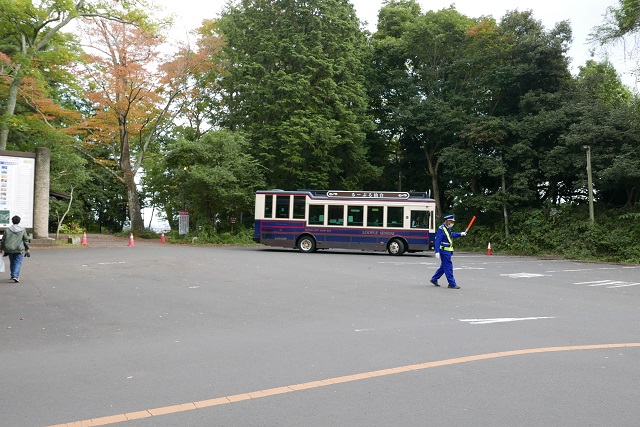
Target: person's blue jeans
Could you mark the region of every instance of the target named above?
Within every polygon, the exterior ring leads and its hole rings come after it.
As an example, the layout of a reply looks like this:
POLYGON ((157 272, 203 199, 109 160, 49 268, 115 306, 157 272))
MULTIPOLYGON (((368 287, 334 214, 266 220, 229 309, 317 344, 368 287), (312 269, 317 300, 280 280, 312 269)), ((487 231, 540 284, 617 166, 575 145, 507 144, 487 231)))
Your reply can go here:
POLYGON ((23 254, 21 253, 9 253, 8 255, 10 262, 10 268, 11 278, 19 278, 19 277, 21 266, 23 259, 23 254))

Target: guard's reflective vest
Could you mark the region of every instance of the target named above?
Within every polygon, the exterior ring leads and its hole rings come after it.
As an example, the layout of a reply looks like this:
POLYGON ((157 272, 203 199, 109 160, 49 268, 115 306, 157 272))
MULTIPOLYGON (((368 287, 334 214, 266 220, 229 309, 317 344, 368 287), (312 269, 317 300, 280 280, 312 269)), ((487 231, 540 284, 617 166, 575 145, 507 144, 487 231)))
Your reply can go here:
POLYGON ((441 227, 448 240, 448 246, 445 246, 442 241, 440 247, 441 250, 453 252, 454 251, 452 239, 449 232, 448 228, 444 225, 441 226, 441 227))

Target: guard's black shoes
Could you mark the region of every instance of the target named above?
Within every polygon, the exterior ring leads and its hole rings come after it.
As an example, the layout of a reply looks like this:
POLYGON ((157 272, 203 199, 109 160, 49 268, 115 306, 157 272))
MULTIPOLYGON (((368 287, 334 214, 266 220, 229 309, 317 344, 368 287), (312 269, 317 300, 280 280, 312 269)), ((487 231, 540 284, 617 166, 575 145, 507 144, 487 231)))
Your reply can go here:
POLYGON ((441 286, 436 282, 438 281, 431 280, 430 281, 434 286, 439 287, 441 286))
POLYGON ((460 286, 454 285, 456 286, 448 286, 449 289, 460 289, 460 286))

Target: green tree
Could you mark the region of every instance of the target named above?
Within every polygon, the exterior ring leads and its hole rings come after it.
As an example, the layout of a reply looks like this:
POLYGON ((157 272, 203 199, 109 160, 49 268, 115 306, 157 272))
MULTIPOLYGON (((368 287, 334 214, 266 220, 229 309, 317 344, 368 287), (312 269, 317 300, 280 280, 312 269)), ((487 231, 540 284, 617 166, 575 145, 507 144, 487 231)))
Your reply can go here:
POLYGON ((379 13, 378 31, 373 36, 374 43, 375 89, 373 105, 379 128, 388 141, 388 151, 407 179, 403 183, 405 188, 421 190, 430 183, 439 213, 450 204, 443 200, 444 190, 441 185, 444 181, 442 169, 442 151, 459 139, 459 135, 468 119, 459 101, 461 94, 456 94, 456 89, 466 77, 454 71, 469 39, 465 31, 476 22, 460 14, 452 8, 436 12, 430 11, 423 15, 418 4, 414 0, 388 1, 379 13))
POLYGON ((580 179, 578 183, 581 199, 586 201, 586 176, 584 172, 585 158, 583 147, 590 146, 592 151, 592 165, 596 200, 601 206, 615 208, 624 207, 630 210, 638 200, 640 184, 639 177, 640 163, 640 130, 638 126, 638 99, 625 87, 612 65, 606 61, 599 62, 589 61, 581 68, 576 80, 577 93, 576 114, 570 127, 563 137, 564 145, 574 153, 574 166, 581 169, 580 179))
POLYGON ((51 148, 50 188, 52 191, 70 195, 70 200, 62 200, 50 197, 49 221, 51 225, 56 225, 56 233, 68 217, 77 217, 81 215, 81 210, 82 204, 78 200, 78 190, 91 178, 86 166, 87 161, 69 144, 51 144, 51 148))
MULTIPOLYGON (((485 197, 488 203, 483 207, 492 209, 496 215, 503 215, 506 235, 508 232, 508 211, 521 206, 537 206, 545 200, 559 202, 563 176, 558 166, 549 166, 564 158, 556 152, 561 136, 571 123, 572 118, 564 106, 571 92, 571 80, 566 53, 571 39, 571 30, 567 22, 561 22, 549 31, 529 11, 521 12, 508 12, 497 25, 485 19, 466 33, 473 39, 462 59, 468 63, 471 75, 461 93, 467 95, 467 101, 461 101, 471 120, 464 133, 467 140, 455 145, 468 154, 457 158, 463 163, 476 151, 482 159, 477 178, 468 175, 449 180, 455 183, 471 183, 471 187, 460 187, 454 193, 458 201, 464 201, 469 193, 473 194, 475 208, 480 208, 482 201, 475 196, 485 197)), ((457 159, 449 154, 446 164, 449 168, 457 159)), ((571 163, 565 162, 563 168, 571 163)))
POLYGON ((252 154, 265 166, 268 185, 286 188, 307 188, 316 187, 356 188, 377 175, 378 171, 369 164, 365 137, 372 124, 367 112, 367 100, 365 84, 365 70, 369 53, 366 37, 361 29, 353 7, 348 0, 242 0, 228 6, 223 12, 219 24, 225 43, 224 50, 227 73, 221 82, 226 92, 225 103, 229 115, 224 123, 232 129, 246 131, 252 154))
POLYGON ((618 0, 617 6, 611 6, 607 8, 607 13, 605 17, 605 22, 600 26, 595 28, 594 37, 604 43, 615 41, 627 35, 635 33, 640 29, 640 0, 618 0))
MULTIPOLYGON (((165 158, 165 170, 163 174, 156 173, 149 177, 164 182, 166 187, 171 187, 171 202, 166 205, 166 212, 177 214, 178 209, 188 209, 190 213, 190 220, 197 224, 217 230, 220 225, 224 227, 229 226, 229 218, 234 217, 240 213, 252 211, 255 198, 255 191, 265 186, 263 170, 249 153, 248 141, 238 133, 225 130, 207 132, 199 141, 191 141, 180 136, 176 142, 168 143, 165 158)), ((176 222, 174 217, 169 216, 169 221, 173 228, 176 222)))

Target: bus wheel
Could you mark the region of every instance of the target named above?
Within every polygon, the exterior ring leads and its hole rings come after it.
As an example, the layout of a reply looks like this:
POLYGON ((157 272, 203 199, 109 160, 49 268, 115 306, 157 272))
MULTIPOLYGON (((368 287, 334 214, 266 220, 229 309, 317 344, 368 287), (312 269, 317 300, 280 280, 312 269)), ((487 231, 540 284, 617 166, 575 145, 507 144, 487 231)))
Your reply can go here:
POLYGON ((403 254, 405 250, 404 244, 401 240, 397 239, 392 239, 389 243, 387 249, 389 254, 391 255, 398 256, 403 254))
POLYGON ((316 248, 316 244, 314 239, 310 236, 304 236, 299 239, 298 244, 299 251, 305 253, 309 253, 314 252, 316 248))

